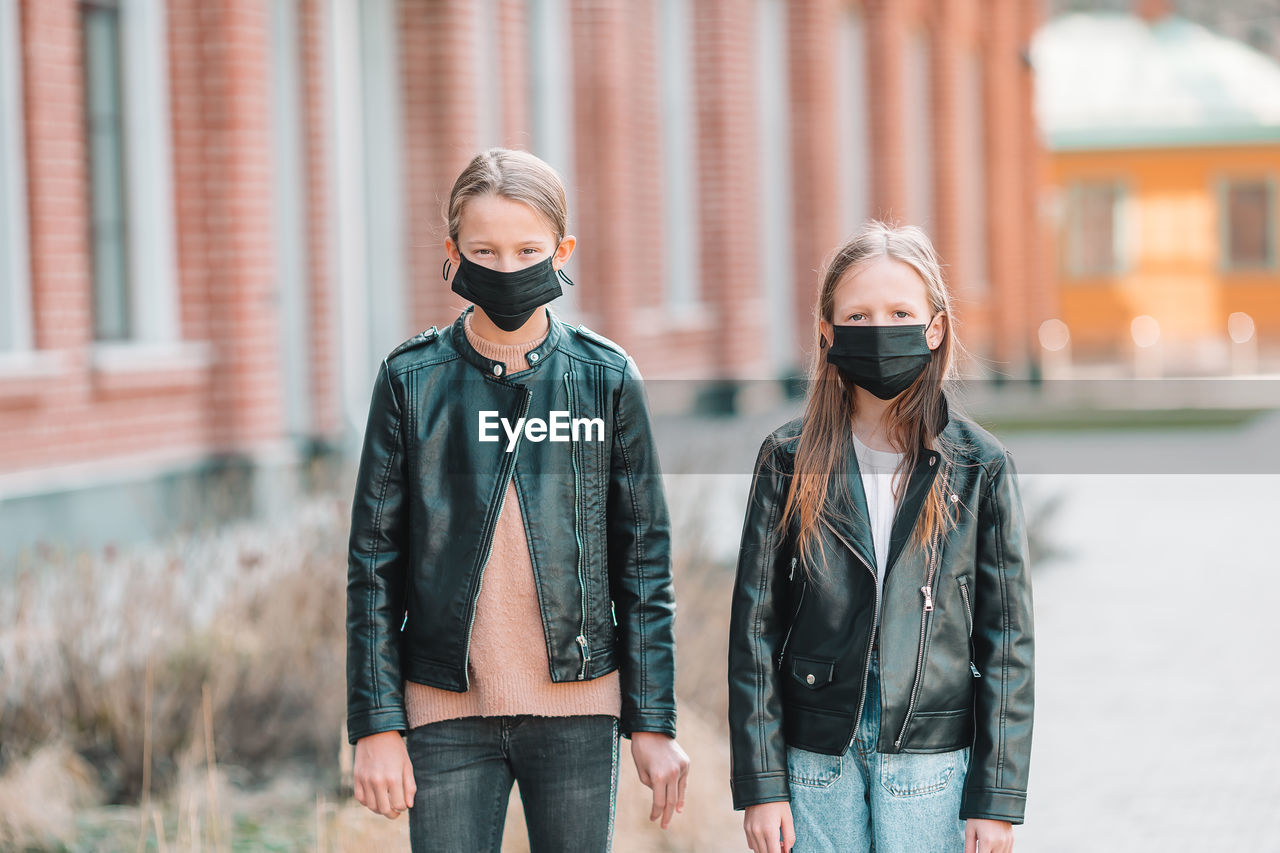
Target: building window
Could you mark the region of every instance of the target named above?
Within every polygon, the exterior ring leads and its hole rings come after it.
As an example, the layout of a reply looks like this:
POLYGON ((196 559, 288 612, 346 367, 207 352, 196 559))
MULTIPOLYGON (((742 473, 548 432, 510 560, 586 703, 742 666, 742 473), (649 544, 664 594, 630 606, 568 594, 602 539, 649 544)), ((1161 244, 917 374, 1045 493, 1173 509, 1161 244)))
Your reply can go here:
POLYGON ((908 38, 905 60, 906 132, 907 222, 921 227, 932 235, 935 231, 933 166, 934 162, 930 42, 927 32, 917 29, 908 38))
POLYGON ((837 57, 841 151, 840 158, 842 197, 842 231, 850 235, 870 217, 869 114, 867 95, 866 43, 864 20, 860 8, 851 4, 844 11, 840 29, 840 50, 837 57))
POLYGON ((1276 232, 1275 193, 1274 182, 1264 179, 1234 180, 1224 182, 1221 193, 1222 227, 1221 241, 1223 267, 1227 270, 1252 270, 1273 268, 1276 264, 1275 236, 1276 232))
POLYGON ((23 110, 18 5, 16 0, 0 0, 0 354, 30 350, 32 340, 30 302, 24 142, 22 126, 23 110))
POLYGON ((963 165, 957 178, 964 211, 958 223, 961 234, 962 262, 960 268, 964 286, 971 294, 986 291, 989 279, 986 147, 986 115, 983 93, 984 82, 981 56, 974 50, 964 56, 959 83, 959 162, 963 165))
POLYGON ((502 80, 503 56, 501 41, 501 11, 498 0, 472 0, 471 7, 475 37, 475 48, 477 60, 475 78, 478 127, 477 150, 503 146, 505 136, 503 119, 504 103, 502 80))
MULTIPOLYGON (((396 0, 363 0, 355 5, 360 19, 360 110, 363 135, 361 139, 365 260, 368 330, 373 365, 414 331, 408 296, 407 275, 403 262, 406 257, 402 160, 403 126, 400 109, 401 79, 397 17, 400 5, 396 0)), ((488 107, 496 116, 501 107, 488 107)), ((493 136, 493 146, 500 143, 497 135, 493 136)))
POLYGON ((756 69, 758 162, 760 200, 758 221, 760 254, 759 258, 766 310, 770 319, 768 342, 770 365, 780 373, 793 370, 796 350, 794 342, 794 274, 792 155, 790 143, 790 118, 787 8, 783 0, 755 0, 756 69))
POLYGON ((559 172, 569 186, 573 185, 571 172, 574 155, 573 144, 573 100, 572 57, 569 40, 561 30, 570 13, 568 0, 530 0, 528 8, 529 36, 528 48, 532 137, 532 152, 548 163, 559 172))
POLYGON ((82 3, 86 125, 90 186, 90 213, 89 217, 93 290, 93 311, 95 339, 105 341, 126 340, 132 336, 131 312, 132 302, 128 289, 126 232, 127 222, 125 187, 123 92, 121 65, 121 10, 114 2, 82 3))
MULTIPOLYGON (((531 152, 551 165, 560 175, 565 183, 570 214, 570 231, 574 229, 575 211, 579 210, 573 167, 574 161, 573 39, 563 27, 571 16, 570 0, 528 0, 529 119, 531 127, 531 152)), ((579 287, 566 287, 563 297, 559 300, 557 312, 566 317, 576 316, 580 306, 579 287)), ((571 260, 566 268, 567 275, 574 277, 577 260, 571 260)))
POLYGON ((665 296, 668 306, 685 306, 697 301, 698 259, 694 242, 698 228, 695 197, 696 179, 695 157, 696 123, 694 110, 692 33, 693 17, 690 0, 660 0, 658 7, 659 82, 663 124, 661 142, 665 255, 665 296))
POLYGON ((106 343, 172 343, 178 339, 178 326, 169 99, 168 42, 164 0, 80 0, 82 35, 86 140, 89 180, 89 219, 95 340, 106 343))
POLYGON ((1117 181, 1079 182, 1069 188, 1067 203, 1066 242, 1066 264, 1068 273, 1074 277, 1111 275, 1121 272, 1123 263, 1122 251, 1123 227, 1121 216, 1124 199, 1124 188, 1117 181))

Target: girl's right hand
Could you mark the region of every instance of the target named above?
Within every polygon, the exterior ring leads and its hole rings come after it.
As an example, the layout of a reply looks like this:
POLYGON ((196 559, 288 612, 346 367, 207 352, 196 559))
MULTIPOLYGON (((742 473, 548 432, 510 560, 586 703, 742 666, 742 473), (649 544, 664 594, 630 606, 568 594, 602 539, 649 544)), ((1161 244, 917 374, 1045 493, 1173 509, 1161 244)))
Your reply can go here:
POLYGON ((416 788, 412 766, 404 740, 398 730, 366 736, 357 740, 353 769, 354 794, 357 801, 371 810, 393 820, 413 804, 416 788))
POLYGON ((792 814, 789 802, 779 801, 747 806, 744 818, 744 829, 750 850, 756 853, 789 853, 795 843, 795 835, 792 814))

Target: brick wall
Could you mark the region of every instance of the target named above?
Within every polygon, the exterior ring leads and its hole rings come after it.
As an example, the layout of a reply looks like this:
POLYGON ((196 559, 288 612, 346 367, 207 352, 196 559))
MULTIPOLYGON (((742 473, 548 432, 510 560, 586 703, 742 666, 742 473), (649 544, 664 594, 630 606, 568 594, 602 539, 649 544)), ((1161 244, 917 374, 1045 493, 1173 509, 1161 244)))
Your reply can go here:
MULTIPOLYGON (((133 369, 95 367, 92 351, 86 153, 78 13, 75 0, 24 0, 21 13, 35 342, 57 369, 47 382, 0 371, 0 473, 140 454, 250 451, 284 439, 272 221, 269 6, 267 0, 167 0, 176 243, 181 338, 210 344, 205 353, 133 369)), ((701 0, 691 4, 697 271, 700 306, 673 322, 665 305, 662 133, 658 7, 624 0, 563 0, 570 14, 560 30, 571 44, 574 164, 570 170, 581 319, 629 347, 648 377, 749 377, 773 375, 760 340, 769 331, 760 261, 761 186, 755 0, 701 0)), ((1021 56, 1037 20, 1035 5, 1021 0, 844 0, 859 4, 865 25, 871 168, 868 177, 872 213, 906 220, 908 179, 905 70, 907 36, 922 28, 929 44, 932 136, 933 235, 950 268, 967 346, 1016 375, 1024 369, 1031 335, 1047 308, 1037 199, 1045 168, 1030 110, 1030 73, 1021 56), (986 128, 986 210, 975 210, 963 193, 957 140, 975 120, 986 128), (980 291, 963 278, 961 221, 976 215, 988 222, 989 287, 980 291), (975 50, 982 58, 985 115, 963 115, 956 98, 960 63, 975 50)), ((479 26, 497 28, 503 140, 518 147, 532 145, 529 8, 525 0, 492 0, 488 21, 467 0, 402 0, 398 11, 408 301, 412 328, 449 323, 462 303, 441 280, 442 212, 453 179, 477 149, 482 107, 476 103, 479 26)), ((842 0, 786 2, 787 97, 791 119, 789 177, 792 202, 792 312, 798 346, 808 347, 818 266, 842 238, 837 71, 842 0)), ((335 209, 330 23, 323 0, 297 2, 305 191, 312 433, 334 439, 342 429, 337 281, 331 243, 342 212, 335 209)))

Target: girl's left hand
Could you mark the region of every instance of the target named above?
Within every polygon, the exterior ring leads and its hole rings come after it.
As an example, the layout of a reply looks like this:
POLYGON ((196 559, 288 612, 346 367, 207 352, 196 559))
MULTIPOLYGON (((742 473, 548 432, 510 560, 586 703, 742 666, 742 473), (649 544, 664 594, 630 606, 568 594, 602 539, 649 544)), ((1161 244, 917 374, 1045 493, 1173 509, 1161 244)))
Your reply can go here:
POLYGON ((970 819, 966 821, 965 836, 965 853, 1013 853, 1013 832, 1011 822, 985 819, 970 819))
POLYGON ((690 761, 687 755, 674 738, 660 733, 636 732, 631 735, 631 750, 641 782, 653 790, 653 803, 650 816, 651 822, 660 818, 662 829, 667 829, 674 813, 683 812, 690 761))

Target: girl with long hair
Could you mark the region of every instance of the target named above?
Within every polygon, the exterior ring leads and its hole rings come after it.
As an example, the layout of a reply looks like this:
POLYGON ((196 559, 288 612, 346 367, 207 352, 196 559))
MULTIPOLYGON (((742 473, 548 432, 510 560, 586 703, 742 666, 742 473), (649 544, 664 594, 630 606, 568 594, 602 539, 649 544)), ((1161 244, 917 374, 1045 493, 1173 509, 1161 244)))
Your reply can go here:
POLYGON ((766 437, 758 457, 745 519, 732 604, 729 662, 732 792, 752 851, 797 851, 1007 853, 1012 850, 1012 825, 1023 820, 1032 727, 1033 695, 1032 599, 1023 516, 1014 464, 999 440, 950 406, 943 384, 954 372, 957 348, 950 300, 938 258, 923 230, 871 222, 836 251, 823 276, 817 307, 816 355, 804 414, 766 437))

